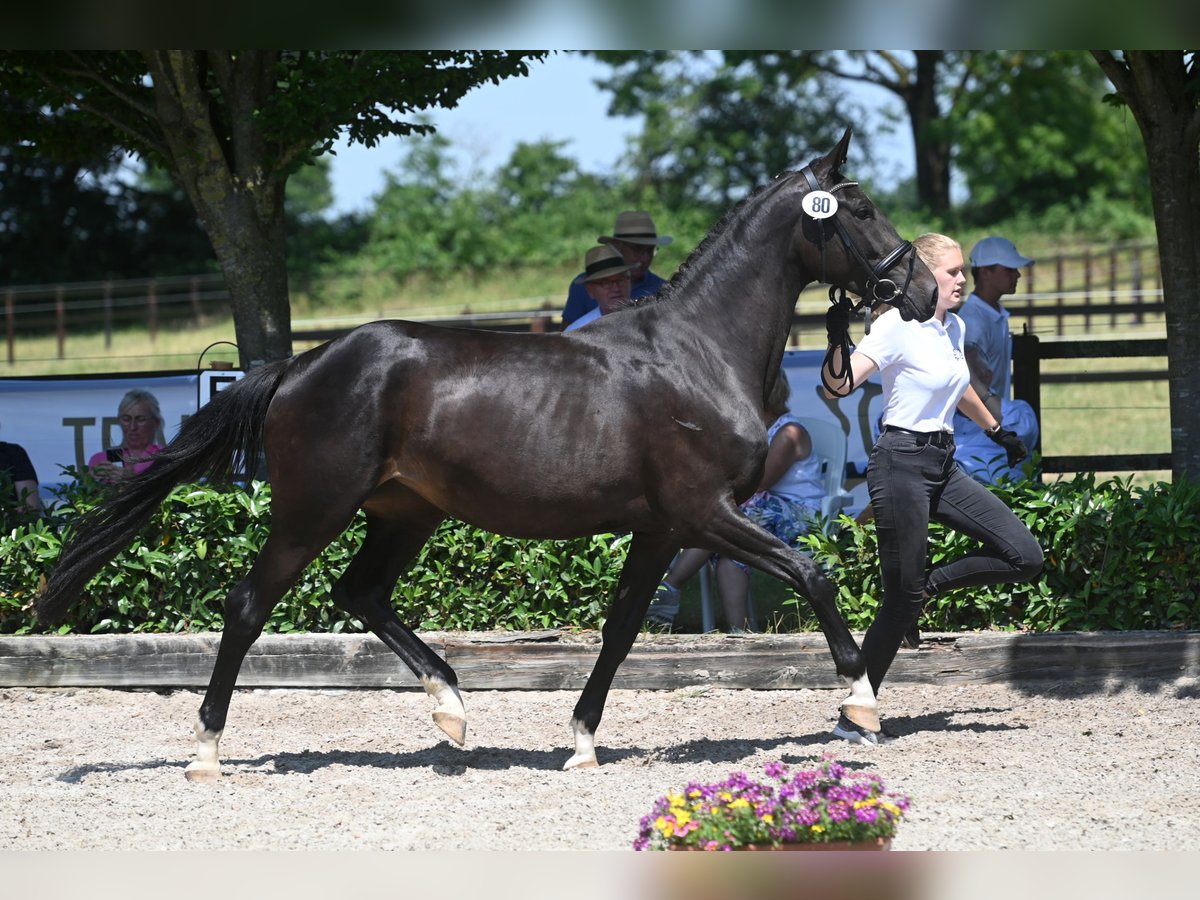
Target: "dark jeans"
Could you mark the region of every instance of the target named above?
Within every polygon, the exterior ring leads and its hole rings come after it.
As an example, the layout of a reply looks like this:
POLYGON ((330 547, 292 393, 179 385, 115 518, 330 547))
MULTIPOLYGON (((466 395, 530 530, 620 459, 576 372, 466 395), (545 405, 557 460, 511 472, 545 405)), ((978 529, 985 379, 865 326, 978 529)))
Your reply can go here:
POLYGON ((869 678, 876 694, 906 632, 919 618, 925 590, 932 596, 956 588, 1029 580, 1037 576, 1043 565, 1043 552, 1027 528, 999 498, 963 472, 954 460, 952 440, 942 446, 924 443, 914 434, 885 428, 872 452, 866 478, 875 518, 883 584, 883 599, 878 615, 866 633, 863 644, 869 678), (953 560, 940 563, 926 573, 928 526, 931 519, 982 542, 983 547, 953 560))

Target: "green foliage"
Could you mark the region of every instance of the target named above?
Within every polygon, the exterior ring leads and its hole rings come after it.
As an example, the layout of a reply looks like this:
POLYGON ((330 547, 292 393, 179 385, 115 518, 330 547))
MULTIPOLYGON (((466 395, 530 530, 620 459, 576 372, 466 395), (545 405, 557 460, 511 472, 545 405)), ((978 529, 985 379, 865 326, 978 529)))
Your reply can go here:
MULTIPOLYGON (((1030 528, 1046 553, 1045 570, 1036 582, 958 591, 929 601, 923 627, 937 631, 1012 629, 1040 631, 1200 628, 1200 498, 1200 483, 1185 481, 1135 488, 1128 479, 1099 480, 1087 474, 1048 484, 1022 480, 993 488, 1030 528)), ((629 536, 602 535, 565 541, 519 540, 486 533, 457 521, 446 521, 422 550, 392 595, 400 620, 420 630, 532 630, 562 626, 599 628, 625 557, 629 536)), ((266 538, 270 519, 270 485, 255 482, 248 489, 191 485, 177 487, 129 546, 90 581, 60 633, 178 632, 221 629, 224 595, 245 575, 266 538)), ((28 604, 58 557, 74 516, 96 504, 105 489, 86 476, 67 490, 52 515, 33 521, 17 516, 13 499, 0 500, 4 528, 0 541, 0 634, 37 633, 28 604)), ((865 630, 873 620, 881 594, 875 529, 843 517, 834 535, 813 532, 801 544, 838 585, 838 606, 852 630, 865 630)), ((275 609, 266 628, 272 632, 361 631, 363 625, 332 605, 329 591, 364 539, 365 521, 360 515, 339 539, 327 547, 275 609)), ((930 564, 962 555, 977 546, 969 539, 935 524, 930 529, 930 564)), ((817 628, 806 602, 792 598, 778 627, 817 628)))
MULTIPOLYGON (((924 627, 937 632, 1000 628, 1040 631, 1069 631, 1192 628, 1200 626, 1200 561, 1191 550, 1200 544, 1200 481, 1160 482, 1145 488, 1133 487, 1130 478, 1099 481, 1088 472, 1067 480, 1043 484, 1030 480, 1003 483, 993 489, 1027 525, 1047 555, 1043 572, 1036 582, 959 590, 931 599, 924 610, 924 627)), ((859 525, 844 516, 835 535, 809 534, 802 539, 804 548, 839 585, 838 605, 852 628, 866 628, 874 616, 880 592, 876 536, 873 524, 859 525)), ((977 542, 935 523, 930 527, 930 566, 978 548, 977 542)), ((813 625, 806 605, 798 608, 803 622, 813 625)))
MULTIPOLYGON (((136 539, 94 577, 72 607, 70 620, 59 632, 94 633, 163 632, 220 630, 225 595, 247 572, 266 539, 270 521, 270 486, 254 482, 248 489, 190 484, 177 487, 141 530, 136 539)), ((557 542, 509 539, 448 520, 427 544, 397 588, 392 601, 402 621, 421 630, 537 629, 560 626, 599 627, 623 560, 628 538, 607 535, 557 542)), ((63 492, 63 502, 47 518, 26 522, 6 520, 0 543, 0 633, 38 633, 28 605, 43 578, 54 565, 75 516, 95 505, 106 489, 86 475, 63 492)), ((362 515, 310 565, 272 613, 266 630, 279 632, 363 630, 361 625, 331 603, 330 589, 361 544, 366 528, 362 515)), ((12 501, 5 501, 0 507, 11 512, 12 501)))
MULTIPOLYGON (((1079 51, 980 53, 973 61, 974 76, 963 98, 964 115, 957 128, 955 163, 967 179, 975 222, 989 222, 1019 214, 1039 215, 1054 209, 1058 218, 1093 206, 1113 211, 1116 206, 1148 218, 1151 211, 1148 168, 1143 142, 1130 113, 1103 103, 1105 76, 1088 55, 1079 51)), ((1103 229, 1103 236, 1125 236, 1103 229)))

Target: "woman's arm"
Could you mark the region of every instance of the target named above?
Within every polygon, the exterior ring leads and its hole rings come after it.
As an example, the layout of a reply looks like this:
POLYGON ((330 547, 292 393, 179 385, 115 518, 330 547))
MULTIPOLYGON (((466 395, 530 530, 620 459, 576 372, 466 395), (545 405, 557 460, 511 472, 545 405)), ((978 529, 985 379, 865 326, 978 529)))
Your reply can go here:
POLYGON ((990 435, 1000 428, 1000 419, 990 411, 980 398, 973 386, 969 386, 958 404, 958 410, 971 419, 990 435))
POLYGON ((801 425, 790 423, 778 429, 770 444, 763 475, 757 491, 768 491, 787 471, 795 462, 807 458, 812 452, 811 436, 801 425))
POLYGON ((838 354, 827 355, 826 361, 821 370, 821 377, 826 399, 832 399, 847 396, 853 388, 859 386, 878 370, 878 366, 873 359, 858 351, 851 354, 849 362, 849 373, 842 373, 840 378, 830 369, 830 365, 841 365, 835 358, 838 354), (847 374, 852 377, 852 381, 847 378, 847 374))

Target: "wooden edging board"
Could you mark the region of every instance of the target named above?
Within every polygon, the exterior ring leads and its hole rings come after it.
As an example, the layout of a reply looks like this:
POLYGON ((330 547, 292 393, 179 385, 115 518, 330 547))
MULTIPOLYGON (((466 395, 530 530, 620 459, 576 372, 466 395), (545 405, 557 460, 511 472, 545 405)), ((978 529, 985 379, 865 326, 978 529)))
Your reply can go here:
MULTIPOLYGON (((1125 632, 1029 634, 997 633, 927 635, 918 651, 901 651, 888 676, 892 682, 973 684, 1098 679, 1164 679, 1200 675, 1200 632, 1125 632)), ((211 673, 220 633, 170 635, 0 637, 0 687, 204 688, 211 673)), ((823 636, 817 635, 641 635, 618 671, 613 687, 625 689, 675 689, 697 685, 753 689, 842 688, 823 636)), ((532 633, 424 633, 420 637, 455 669, 464 690, 579 690, 583 685, 601 649, 597 632, 547 631, 532 633)), ((372 634, 263 635, 252 647, 241 669, 238 687, 341 688, 416 688, 420 685, 398 658, 372 634)))

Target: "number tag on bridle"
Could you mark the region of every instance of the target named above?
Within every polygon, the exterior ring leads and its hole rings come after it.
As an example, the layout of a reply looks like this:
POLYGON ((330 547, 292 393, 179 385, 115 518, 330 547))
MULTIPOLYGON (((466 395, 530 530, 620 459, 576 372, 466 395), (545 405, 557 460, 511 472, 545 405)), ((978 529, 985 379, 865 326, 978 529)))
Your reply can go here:
POLYGON ((805 194, 802 200, 802 209, 811 218, 820 220, 832 217, 838 211, 838 201, 833 194, 825 191, 815 190, 805 194))

